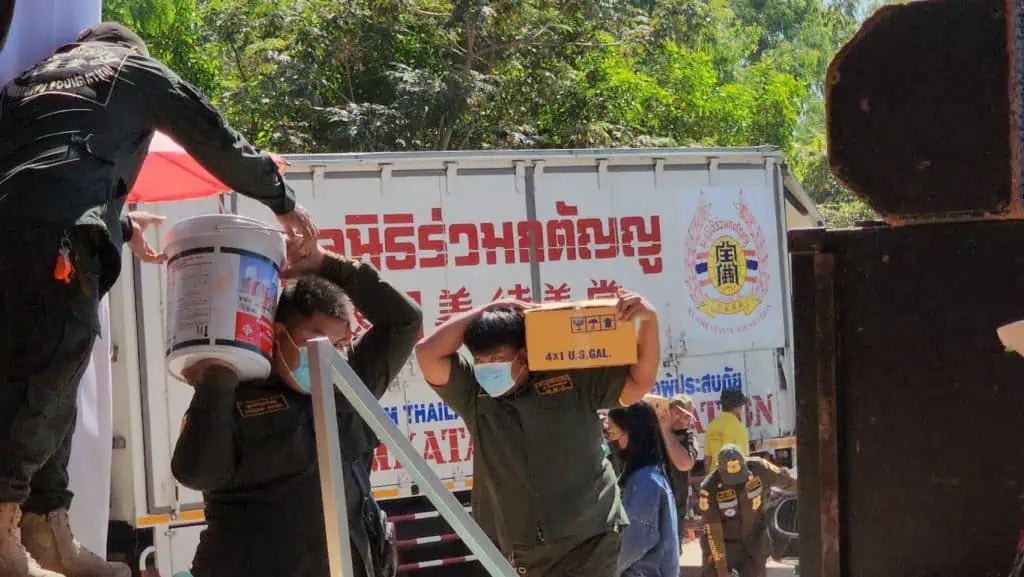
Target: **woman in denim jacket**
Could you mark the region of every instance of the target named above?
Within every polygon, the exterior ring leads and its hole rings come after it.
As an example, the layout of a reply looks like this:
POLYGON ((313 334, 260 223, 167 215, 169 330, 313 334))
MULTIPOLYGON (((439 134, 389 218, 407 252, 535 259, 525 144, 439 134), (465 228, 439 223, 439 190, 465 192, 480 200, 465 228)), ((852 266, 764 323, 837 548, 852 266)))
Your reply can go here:
POLYGON ((623 501, 630 523, 623 531, 618 561, 619 575, 625 577, 676 577, 679 573, 679 543, 676 506, 670 482, 666 472, 666 451, 660 434, 656 412, 651 405, 641 402, 625 408, 612 409, 608 414, 610 440, 622 449, 623 468, 619 481, 623 501))

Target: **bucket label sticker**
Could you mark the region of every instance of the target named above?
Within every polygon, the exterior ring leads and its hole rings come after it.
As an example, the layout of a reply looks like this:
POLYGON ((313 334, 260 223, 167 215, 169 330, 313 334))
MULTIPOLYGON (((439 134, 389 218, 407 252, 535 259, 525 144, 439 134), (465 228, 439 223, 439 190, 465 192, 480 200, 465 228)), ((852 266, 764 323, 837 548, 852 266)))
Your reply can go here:
POLYGON ((212 252, 191 254, 177 259, 168 265, 168 320, 166 332, 166 346, 170 350, 196 342, 203 343, 208 341, 210 332, 211 301, 210 297, 214 276, 213 272, 214 256, 212 252))
POLYGON ((235 331, 235 340, 240 343, 250 345, 259 350, 267 358, 271 358, 273 342, 273 333, 272 326, 278 298, 278 274, 273 264, 257 257, 241 254, 239 261, 239 289, 235 331))

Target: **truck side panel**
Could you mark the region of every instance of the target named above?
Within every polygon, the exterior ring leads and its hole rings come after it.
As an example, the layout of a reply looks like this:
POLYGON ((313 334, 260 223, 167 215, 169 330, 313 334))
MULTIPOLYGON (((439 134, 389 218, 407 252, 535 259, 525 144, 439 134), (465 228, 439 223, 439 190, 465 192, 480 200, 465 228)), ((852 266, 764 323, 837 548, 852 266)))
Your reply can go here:
MULTIPOLYGON (((657 391, 693 392, 705 425, 717 411, 715 404, 723 386, 739 386, 753 397, 749 420, 754 440, 792 433, 792 411, 780 409, 776 349, 787 346, 782 281, 789 265, 780 258, 776 158, 766 154, 720 155, 719 159, 667 150, 657 158, 607 151, 607 159, 567 155, 536 156, 530 163, 505 157, 450 161, 442 157, 389 158, 295 163, 288 175, 301 203, 311 211, 322 230, 321 243, 332 251, 366 258, 423 307, 427 333, 450 316, 503 297, 550 301, 610 296, 621 286, 648 296, 660 312, 664 366, 657 391)), ((142 267, 139 288, 146 301, 139 314, 145 336, 144 375, 150 513, 201 507, 201 495, 174 485, 167 467, 192 390, 166 374, 163 361, 164 271, 156 267, 142 267)), ((411 361, 382 400, 382 405, 452 489, 471 487, 472 446, 463 422, 427 386, 411 361)), ((412 494, 411 480, 382 446, 372 467, 375 492, 380 499, 412 494)), ((143 207, 169 216, 159 235, 183 216, 218 211, 216 200, 200 205, 180 203, 143 207)), ((271 212, 245 197, 236 197, 227 209, 273 223, 271 212)), ((369 327, 360 316, 360 331, 369 327)))

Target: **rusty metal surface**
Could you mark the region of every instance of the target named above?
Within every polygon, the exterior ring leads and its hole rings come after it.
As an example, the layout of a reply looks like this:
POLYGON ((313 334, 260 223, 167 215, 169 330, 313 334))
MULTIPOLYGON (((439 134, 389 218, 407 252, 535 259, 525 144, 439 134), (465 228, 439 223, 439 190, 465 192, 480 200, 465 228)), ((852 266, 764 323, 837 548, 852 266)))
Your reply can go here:
MULTIPOLYGON (((800 470, 799 479, 801 543, 800 574, 826 577, 840 577, 840 534, 836 394, 834 280, 834 257, 830 254, 801 253, 793 256, 795 345, 796 354, 798 461, 800 470)), ((817 246, 816 240, 823 235, 795 231, 789 234, 791 244, 817 246)))
MULTIPOLYGON (((1014 63, 1010 85, 1011 93, 1011 110, 1018 112, 1011 115, 1011 121, 1016 129, 1016 137, 1013 149, 1013 164, 1018 168, 1014 175, 1014 191, 1019 195, 1024 194, 1024 149, 1024 3, 1020 0, 1006 0, 1006 13, 1012 15, 1008 20, 1009 31, 1008 35, 1011 40, 1012 47, 1010 52, 1014 57, 1014 63)), ((1018 196, 1018 206, 1024 208, 1024 200, 1018 196)))
POLYGON ((824 577, 840 575, 840 498, 837 403, 837 347, 835 295, 835 258, 831 253, 814 254, 814 307, 816 315, 815 335, 817 355, 816 402, 820 490, 818 503, 821 541, 821 569, 819 574, 824 577))
MULTIPOLYGON (((814 255, 807 253, 792 254, 793 302, 794 344, 797 449, 797 461, 799 465, 798 492, 800 498, 799 525, 801 530, 800 563, 805 575, 819 576, 822 563, 822 525, 820 499, 822 491, 821 484, 818 430, 818 390, 816 385, 818 372, 817 325, 815 308, 814 255)), ((800 242, 795 236, 804 236, 801 231, 793 231, 788 234, 791 248, 800 242)))
MULTIPOLYGON (((1024 234, 1024 222, 941 224, 828 232, 824 249, 834 256, 835 354, 839 524, 843 577, 1005 576, 1013 557, 1015 542, 1024 515, 1019 498, 1024 492, 1024 359, 1002 350, 994 331, 1001 324, 1024 317, 1024 251, 1019 250, 1024 234)), ((819 552, 827 552, 829 536, 821 521, 829 519, 827 448, 823 447, 823 410, 827 411, 827 387, 819 381, 829 355, 821 334, 829 313, 822 309, 824 284, 821 273, 828 263, 809 255, 796 255, 794 261, 798 417, 802 538, 805 548, 817 548, 819 559, 806 555, 808 575, 818 574, 814 567, 828 569, 819 552), (800 299, 818 309, 808 314, 800 299), (811 370, 818 382, 807 382, 811 370)))
POLYGON ((1018 44, 1020 0, 925 0, 883 7, 869 18, 851 41, 840 50, 828 70, 826 93, 830 167, 835 175, 890 222, 975 218, 1012 214, 1019 206, 1019 169, 1014 159, 1021 142, 1018 130, 1020 90, 1016 71, 1021 48, 1018 44))
POLYGON ((826 236, 826 228, 804 228, 802 229, 795 229, 788 231, 788 248, 791 255, 806 253, 812 253, 819 252, 823 249, 826 236))

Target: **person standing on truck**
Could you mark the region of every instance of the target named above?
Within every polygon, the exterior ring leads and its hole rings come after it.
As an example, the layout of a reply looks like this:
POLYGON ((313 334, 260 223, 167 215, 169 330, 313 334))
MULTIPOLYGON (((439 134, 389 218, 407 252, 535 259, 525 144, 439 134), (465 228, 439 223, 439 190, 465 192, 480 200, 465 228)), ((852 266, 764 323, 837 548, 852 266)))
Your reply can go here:
POLYGON ((61 48, 4 86, 0 95, 0 209, 0 299, 4 328, 0 340, 0 575, 7 577, 119 577, 131 574, 126 564, 108 563, 76 542, 69 525, 68 463, 75 426, 77 389, 100 329, 97 306, 120 274, 122 245, 126 243, 143 262, 160 263, 165 257, 148 244, 142 231, 163 219, 143 213, 120 214, 139 172, 155 129, 169 133, 226 185, 274 210, 285 229, 306 239, 304 253, 311 253, 316 243, 316 226, 295 200, 272 158, 256 149, 230 127, 197 90, 148 55, 144 41, 120 24, 104 23, 85 30, 74 43, 61 48))
POLYGON ((730 444, 739 447, 744 456, 749 456, 749 433, 743 422, 743 416, 747 403, 747 398, 740 390, 723 390, 720 396, 721 413, 710 423, 705 433, 705 471, 709 472, 714 470, 717 464, 718 453, 724 446, 730 444))
POLYGON ((730 577, 733 570, 741 577, 764 577, 769 553, 767 524, 764 504, 773 488, 795 492, 797 482, 788 471, 760 458, 745 456, 737 445, 727 444, 719 451, 716 468, 703 480, 698 497, 698 507, 705 527, 700 541, 703 554, 702 577, 730 577))
POLYGON ((690 473, 697 461, 698 443, 696 432, 691 426, 695 421, 693 402, 688 395, 681 394, 672 397, 667 418, 659 420, 661 433, 666 449, 667 457, 670 464, 669 469, 677 510, 678 535, 682 537, 685 533, 685 522, 689 507, 690 485, 690 473))
POLYGON ((416 346, 416 357, 425 379, 445 402, 464 419, 471 434, 475 451, 472 503, 474 517, 520 573, 528 577, 556 577, 574 575, 609 577, 616 576, 621 527, 628 522, 619 497, 615 473, 604 455, 602 426, 597 410, 638 403, 653 386, 661 359, 656 309, 640 295, 622 291, 616 307, 623 322, 639 321, 637 363, 630 366, 559 371, 531 372, 527 362, 524 310, 537 305, 513 301, 493 303, 451 318, 416 346), (473 364, 457 352, 464 344, 472 355, 473 364))
MULTIPOLYGON (((207 522, 191 568, 194 577, 321 577, 329 574, 312 402, 307 341, 325 336, 340 347, 348 347, 354 326, 353 303, 373 326, 351 346, 348 362, 378 400, 408 361, 423 323, 420 306, 388 282, 368 263, 352 260, 318 249, 312 256, 296 258, 290 242, 288 263, 281 276, 299 279, 282 291, 275 319, 272 373, 266 380, 240 383, 233 369, 218 360, 201 361, 183 372, 195 391, 172 457, 171 472, 182 485, 203 492, 207 522)), ((347 511, 355 577, 392 577, 395 573, 394 542, 384 515, 370 492, 371 462, 378 440, 340 391, 335 391, 347 511)))

